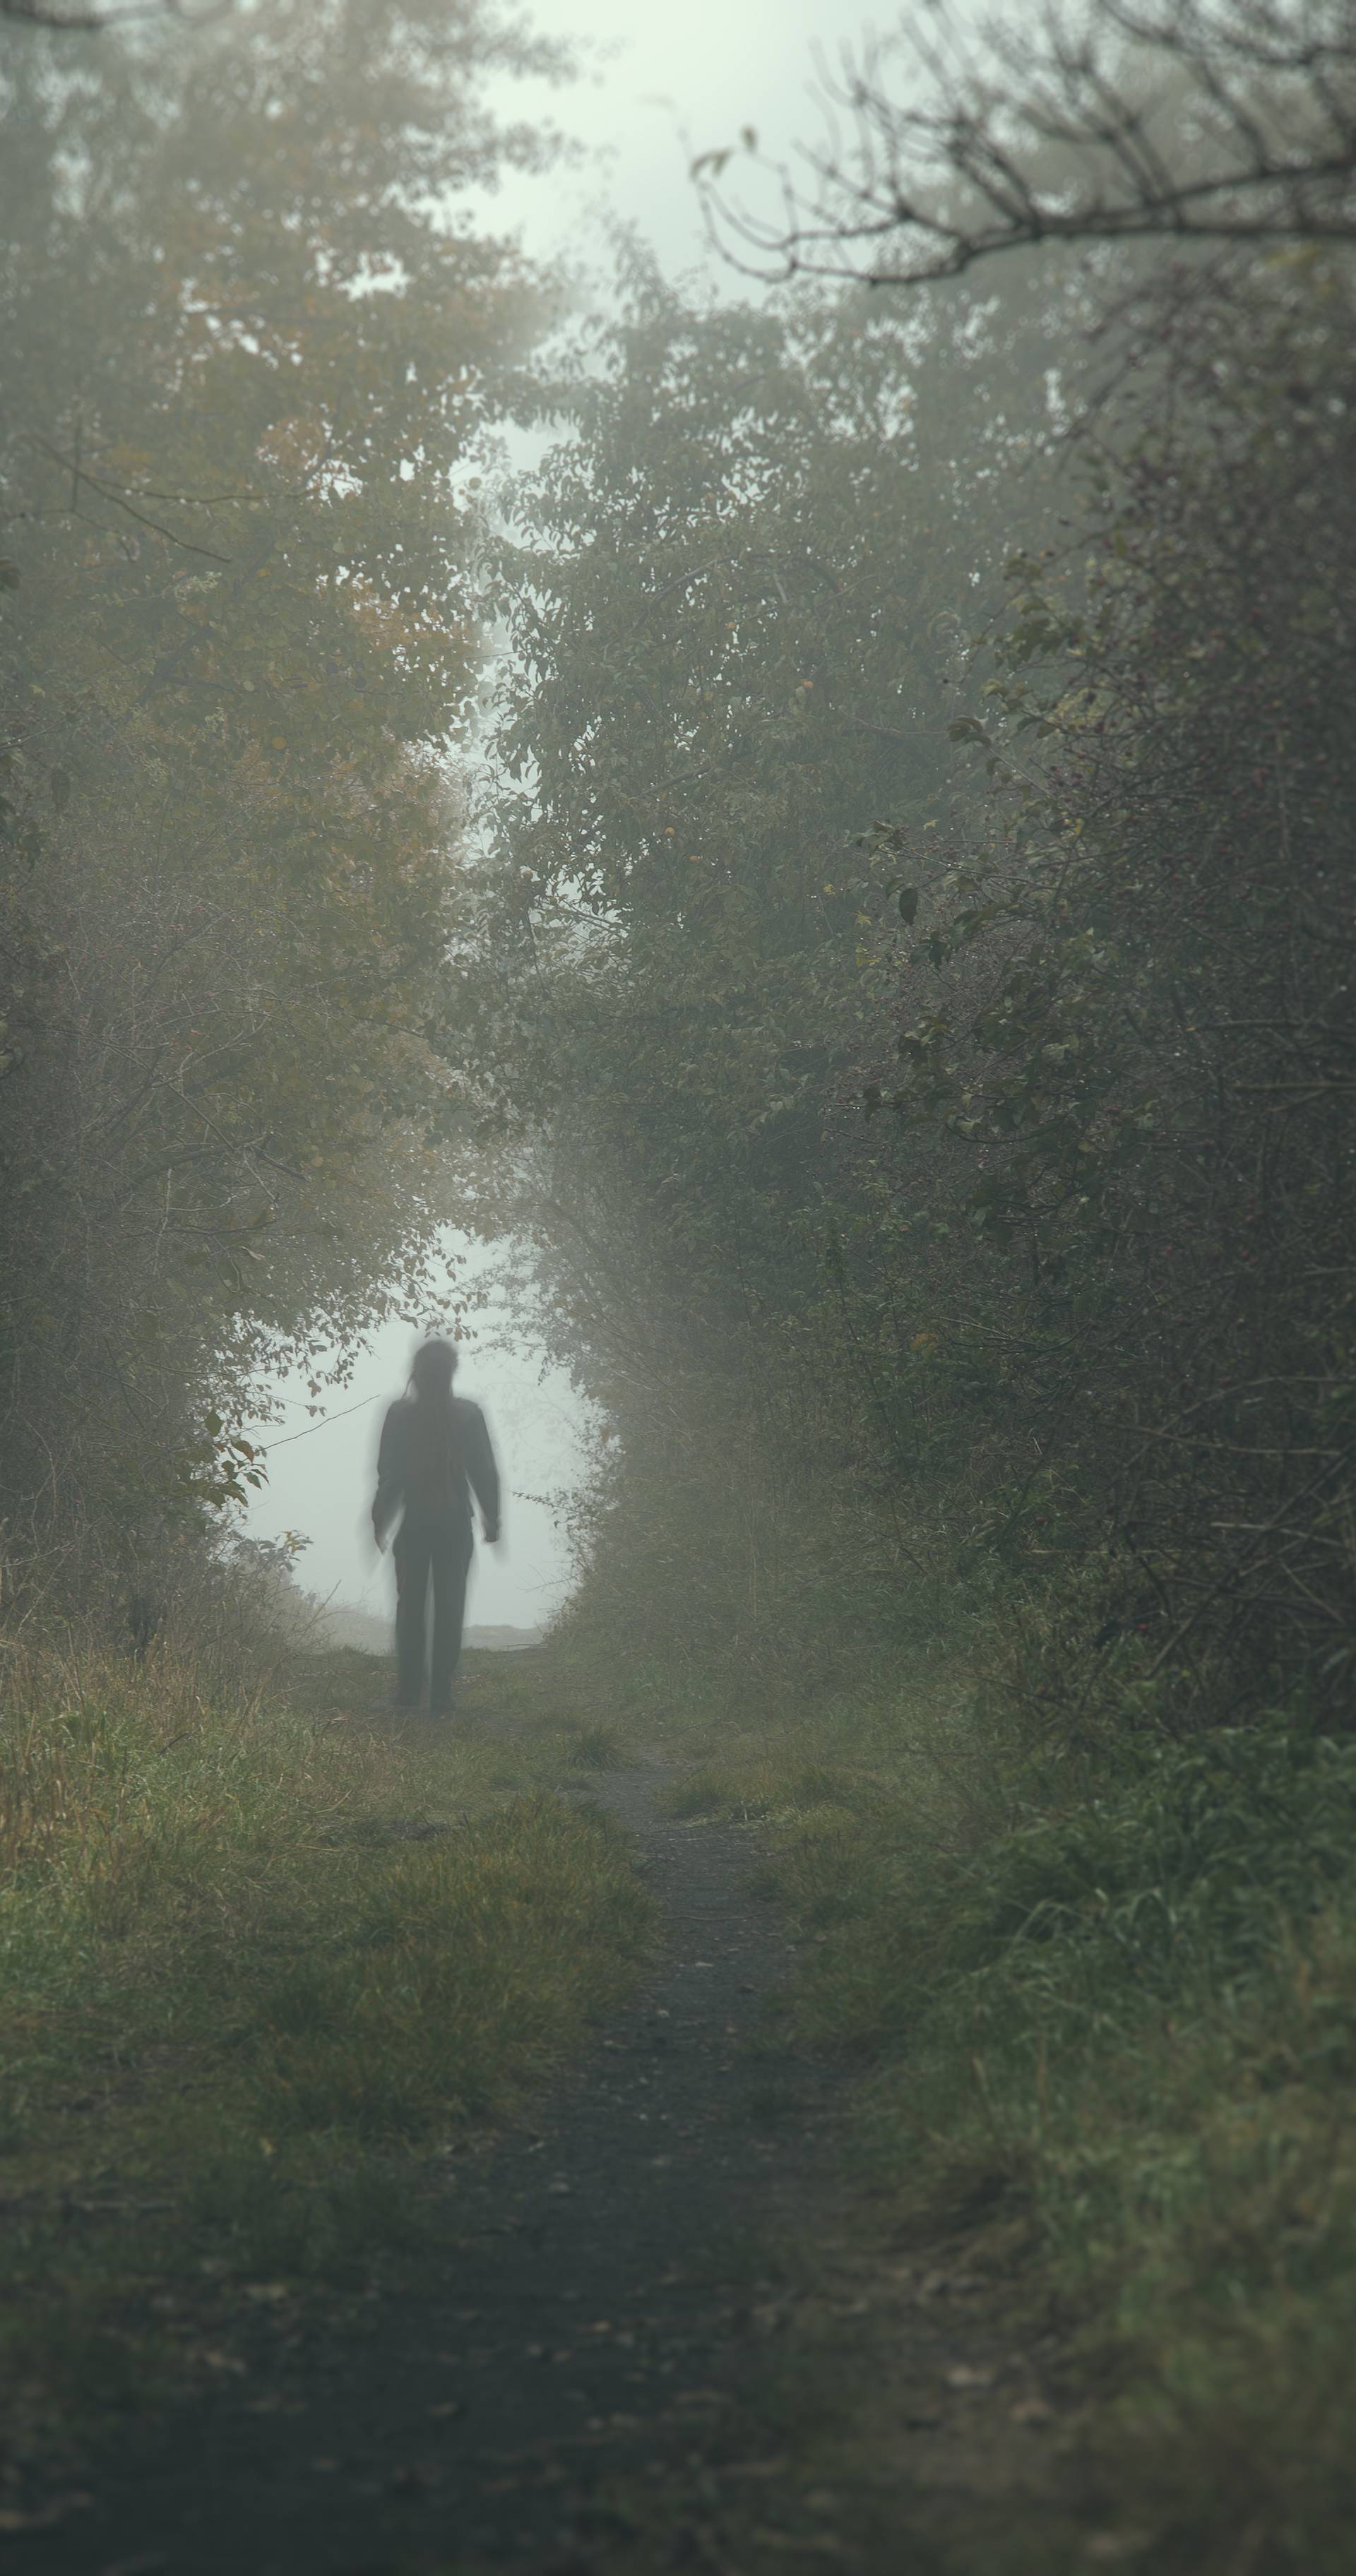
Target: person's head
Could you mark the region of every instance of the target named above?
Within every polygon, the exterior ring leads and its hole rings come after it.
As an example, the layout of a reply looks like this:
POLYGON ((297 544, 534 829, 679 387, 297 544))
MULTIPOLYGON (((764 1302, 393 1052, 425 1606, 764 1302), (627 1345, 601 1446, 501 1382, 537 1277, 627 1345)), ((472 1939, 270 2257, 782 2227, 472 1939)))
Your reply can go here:
POLYGON ((424 1344, 416 1354, 411 1367, 411 1382, 418 1397, 425 1400, 445 1399, 449 1395, 459 1356, 454 1346, 440 1337, 434 1337, 424 1344))

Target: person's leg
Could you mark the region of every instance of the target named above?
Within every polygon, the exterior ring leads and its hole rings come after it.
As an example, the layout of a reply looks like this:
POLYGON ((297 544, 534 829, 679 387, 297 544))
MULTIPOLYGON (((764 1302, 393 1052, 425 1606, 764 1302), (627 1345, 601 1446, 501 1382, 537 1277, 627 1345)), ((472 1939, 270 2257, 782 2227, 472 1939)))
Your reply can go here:
POLYGON ((397 1707, 410 1711, 418 1709, 423 1702, 427 1649, 427 1607, 433 1537, 429 1531, 403 1522, 393 1546, 397 1585, 396 1636, 398 1668, 397 1707))
POLYGON ((470 1530, 456 1527, 440 1529, 434 1544, 431 1563, 433 1591, 433 1629, 429 1707, 434 1714, 448 1714, 452 1704, 454 1683, 461 1650, 467 1581, 472 1552, 470 1530))

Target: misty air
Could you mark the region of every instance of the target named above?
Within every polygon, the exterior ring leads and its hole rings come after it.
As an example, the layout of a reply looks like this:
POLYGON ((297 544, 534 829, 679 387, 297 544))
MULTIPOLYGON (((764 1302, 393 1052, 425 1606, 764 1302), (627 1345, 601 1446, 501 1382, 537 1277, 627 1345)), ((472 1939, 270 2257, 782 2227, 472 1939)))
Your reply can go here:
POLYGON ((1356 2269, 1356 727, 1356 31, 1349 0, 910 0, 880 20, 822 1, 0 0, 0 2389, 0 2533, 23 2576, 775 2576, 812 2563, 869 2576, 1350 2576, 1356 2269))

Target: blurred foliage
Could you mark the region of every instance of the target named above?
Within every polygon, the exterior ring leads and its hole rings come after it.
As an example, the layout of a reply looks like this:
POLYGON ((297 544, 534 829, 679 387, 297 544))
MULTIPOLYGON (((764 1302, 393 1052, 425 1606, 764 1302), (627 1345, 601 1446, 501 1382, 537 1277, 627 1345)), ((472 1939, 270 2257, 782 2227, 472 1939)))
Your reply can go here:
POLYGON ((693 312, 638 260, 625 273, 626 317, 583 347, 555 397, 571 434, 508 497, 516 524, 502 557, 500 608, 513 650, 503 683, 494 869, 496 987, 479 1039, 501 1080, 493 1102, 524 1158, 499 1185, 498 1210, 538 1229, 562 1353, 611 1408, 618 1437, 599 1491, 637 1640, 725 1637, 756 1665, 832 1651, 823 1624, 862 1596, 898 1628, 932 1616, 950 1553, 940 1484, 969 1478, 932 1362, 940 1316, 927 1232, 928 1158, 860 1120, 860 1072, 892 1010, 902 943, 893 855, 870 841, 878 817, 906 811, 919 831, 948 829, 954 803, 947 726, 975 703, 969 628, 1009 549, 1008 491, 1019 491, 1029 526, 1052 532, 1060 490, 1046 361, 1053 314, 1072 332, 1090 309, 1083 277, 1030 277, 1001 311, 962 300, 900 315, 855 297, 766 311, 693 312), (903 1464, 928 1452, 927 1501, 907 1491, 903 1464), (922 1215, 925 1239, 907 1268, 899 1244, 922 1215))
POLYGON ((0 612, 4 705, 0 923, 0 1184, 9 1221, 0 1279, 7 1464, 0 1508, 20 1535, 75 1519, 116 1532, 231 1499, 256 1470, 239 1434, 241 1387, 261 1353, 351 1332, 418 1282, 446 1195, 427 1136, 449 1087, 429 1035, 459 896, 460 813, 443 756, 474 690, 480 640, 469 569, 480 538, 476 443, 516 402, 517 368, 546 307, 515 251, 467 223, 467 191, 546 150, 527 131, 498 129, 480 99, 484 74, 545 61, 468 5, 283 5, 238 20, 88 43, 0 29, 5 245, 0 292, 6 380, 0 476, 12 569, 0 612))
POLYGON ((982 743, 1003 829, 980 865, 966 851, 932 894, 900 980, 900 1073, 880 1091, 906 1130, 946 1128, 969 1152, 966 1219, 1027 1277, 1022 1360, 1043 1463, 1009 1503, 1002 1536, 1085 1550, 1098 1516, 1113 1534, 1121 1565, 1111 1628, 1138 1623, 1183 1707, 1202 1712, 1282 1689, 1297 1672, 1335 1707, 1347 1699, 1356 1598, 1356 1392, 1352 1378, 1353 939, 1349 879, 1356 778, 1346 706, 1355 553, 1351 275, 1288 256, 1246 281, 1172 280, 1147 309, 1163 380, 1121 459, 1096 458, 1074 586, 1057 561, 1018 556, 982 743))
POLYGON ((775 312, 694 313, 635 263, 627 315, 558 397, 574 432, 520 490, 501 603, 513 642, 501 758, 497 1047, 533 1162, 516 1204, 535 1214, 563 1352, 611 1408, 616 1444, 601 1463, 593 1603, 631 1601, 634 1630, 705 1655, 717 1633, 764 1671, 832 1665, 843 1626, 915 1638, 954 1607, 958 1573, 976 1601, 1073 1579, 1078 1638, 1041 1711, 1078 1725, 1108 1652, 1130 1642, 1176 1723, 1288 1685, 1343 1691, 1351 1642, 1350 1101, 1350 289, 1344 269, 1291 251, 1250 268, 1007 270, 999 299, 793 301, 775 312))

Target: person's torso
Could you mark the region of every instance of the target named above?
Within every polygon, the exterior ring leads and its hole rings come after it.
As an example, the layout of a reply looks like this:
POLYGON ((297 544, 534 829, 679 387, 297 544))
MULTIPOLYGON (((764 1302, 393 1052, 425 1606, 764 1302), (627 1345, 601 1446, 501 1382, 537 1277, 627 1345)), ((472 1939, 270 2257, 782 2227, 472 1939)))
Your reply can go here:
POLYGON ((432 1406, 415 1399, 403 1400, 405 1464, 402 1482, 405 1514, 418 1520, 456 1518, 469 1520, 470 1514, 466 1441, 477 1409, 466 1400, 454 1398, 446 1405, 432 1406))

